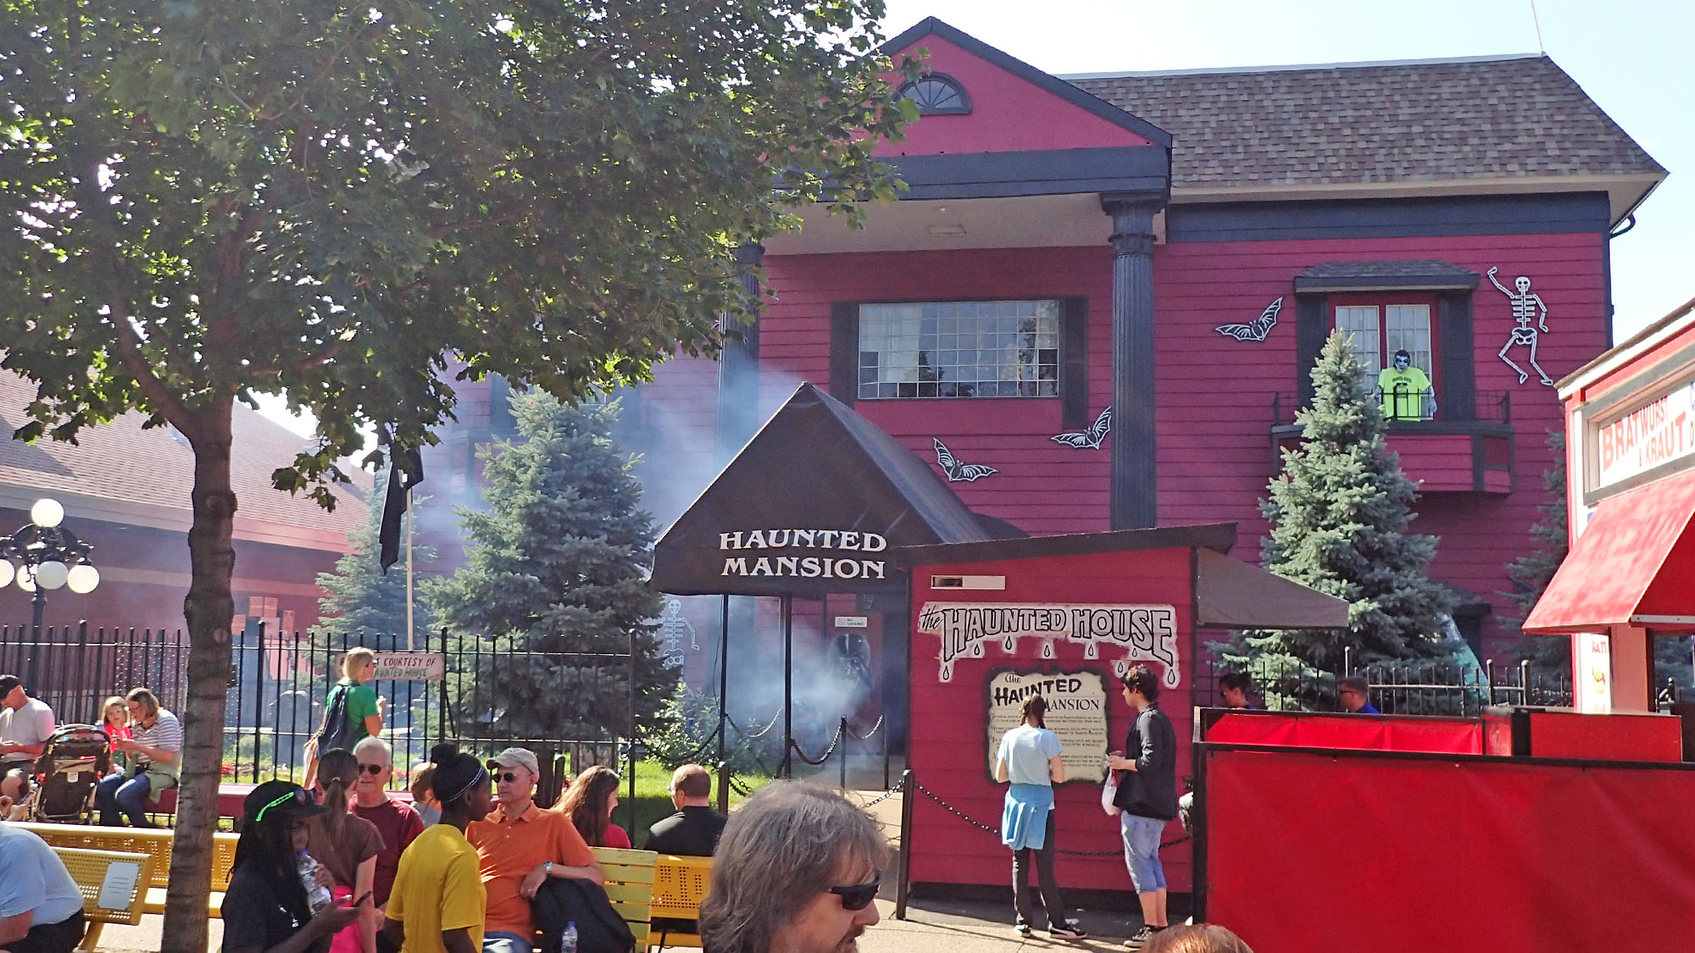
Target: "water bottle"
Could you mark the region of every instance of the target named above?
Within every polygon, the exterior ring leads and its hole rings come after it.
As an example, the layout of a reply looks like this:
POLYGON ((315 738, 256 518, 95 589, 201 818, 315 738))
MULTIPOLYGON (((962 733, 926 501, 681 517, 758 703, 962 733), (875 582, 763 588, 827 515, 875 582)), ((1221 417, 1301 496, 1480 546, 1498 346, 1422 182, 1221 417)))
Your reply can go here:
POLYGON ((574 920, 569 922, 561 935, 559 953, 577 953, 578 947, 578 931, 574 920))
POLYGON ((298 870, 302 883, 306 890, 310 909, 314 916, 330 905, 333 898, 329 888, 315 884, 315 877, 320 865, 308 852, 300 851, 298 862, 298 870))

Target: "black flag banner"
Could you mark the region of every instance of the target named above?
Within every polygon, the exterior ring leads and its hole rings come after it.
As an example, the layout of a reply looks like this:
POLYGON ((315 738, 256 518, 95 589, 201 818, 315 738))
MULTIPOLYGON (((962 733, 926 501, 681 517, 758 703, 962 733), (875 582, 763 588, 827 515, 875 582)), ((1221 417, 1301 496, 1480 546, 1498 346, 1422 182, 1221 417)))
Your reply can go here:
POLYGON ((423 481, 422 462, 416 450, 394 448, 391 443, 391 461, 379 537, 380 551, 380 565, 384 573, 399 560, 401 518, 407 510, 409 491, 423 481))

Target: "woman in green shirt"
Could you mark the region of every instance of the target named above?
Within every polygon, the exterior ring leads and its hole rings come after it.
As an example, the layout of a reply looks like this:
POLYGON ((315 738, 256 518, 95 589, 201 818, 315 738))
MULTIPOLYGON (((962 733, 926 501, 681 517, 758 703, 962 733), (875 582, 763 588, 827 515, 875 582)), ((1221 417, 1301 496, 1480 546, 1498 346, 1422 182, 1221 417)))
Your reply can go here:
POLYGON ((325 722, 309 744, 305 785, 309 786, 314 782, 319 757, 328 750, 339 749, 350 751, 359 741, 368 736, 378 736, 382 731, 386 704, 367 683, 375 675, 375 651, 361 646, 349 650, 342 659, 343 676, 330 691, 325 704, 325 722), (339 694, 344 694, 344 724, 331 724, 339 694))

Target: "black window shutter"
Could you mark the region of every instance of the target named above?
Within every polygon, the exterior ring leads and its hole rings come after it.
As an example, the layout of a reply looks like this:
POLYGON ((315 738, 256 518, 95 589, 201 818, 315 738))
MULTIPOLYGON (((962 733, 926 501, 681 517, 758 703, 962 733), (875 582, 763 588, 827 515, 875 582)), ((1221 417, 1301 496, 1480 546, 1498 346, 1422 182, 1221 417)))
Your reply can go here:
POLYGON ((1313 388, 1311 373, 1322 351, 1330 330, 1330 323, 1327 313, 1327 297, 1322 294, 1297 294, 1296 299, 1296 360, 1298 406, 1307 406, 1313 398, 1313 388))
POLYGON ((1088 404, 1089 388, 1087 342, 1087 299, 1082 297, 1061 298, 1061 353, 1060 394, 1062 401, 1062 427, 1068 430, 1082 430, 1091 423, 1088 404))
POLYGON ((856 401, 858 386, 859 348, 859 305, 853 302, 835 302, 831 308, 830 347, 830 392, 833 397, 850 406, 856 401))
POLYGON ((1439 406, 1444 417, 1455 420, 1475 420, 1476 416, 1474 340, 1471 291, 1441 294, 1438 299, 1438 342, 1441 371, 1439 406))

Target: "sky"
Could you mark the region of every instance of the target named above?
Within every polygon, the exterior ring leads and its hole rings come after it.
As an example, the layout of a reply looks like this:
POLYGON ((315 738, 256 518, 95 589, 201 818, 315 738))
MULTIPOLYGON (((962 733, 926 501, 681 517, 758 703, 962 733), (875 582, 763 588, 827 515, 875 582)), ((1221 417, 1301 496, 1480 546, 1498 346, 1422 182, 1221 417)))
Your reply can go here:
MULTIPOLYGON (((1614 340, 1619 343, 1695 296, 1695 73, 1686 44, 1695 36, 1695 2, 1681 0, 1540 0, 1533 9, 1530 0, 1427 0, 1400 4, 1355 0, 1161 0, 1049 0, 1036 4, 997 0, 888 0, 882 32, 890 37, 931 15, 1017 58, 1052 74, 1357 62, 1532 53, 1543 49, 1630 135, 1671 173, 1638 209, 1636 228, 1612 242, 1614 340)), ((310 422, 288 420, 278 401, 266 401, 267 414, 305 434, 310 422)))

